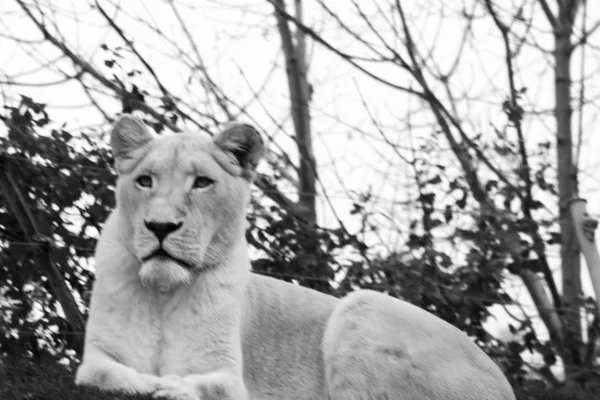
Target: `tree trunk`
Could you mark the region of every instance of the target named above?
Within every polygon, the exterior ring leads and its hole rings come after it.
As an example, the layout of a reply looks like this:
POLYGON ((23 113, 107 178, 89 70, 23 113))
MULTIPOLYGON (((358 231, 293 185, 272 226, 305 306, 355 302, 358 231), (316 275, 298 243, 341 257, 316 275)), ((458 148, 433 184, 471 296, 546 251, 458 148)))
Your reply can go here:
MULTIPOLYGON (((279 10, 285 10, 285 4, 283 0, 276 0, 274 4, 278 28, 281 38, 283 50, 286 62, 286 70, 291 103, 291 110, 295 133, 295 138, 299 153, 299 197, 301 208, 301 214, 309 224, 316 224, 316 165, 313 151, 309 107, 309 87, 307 76, 304 33, 301 29, 296 28, 296 43, 294 44, 288 22, 279 10)), ((296 18, 302 22, 302 0, 296 0, 296 18)))
POLYGON ((579 297, 581 293, 580 270, 580 260, 575 231, 569 209, 569 203, 578 193, 577 172, 573 163, 571 118, 572 114, 570 86, 571 82, 570 64, 572 49, 571 37, 573 30, 573 23, 578 1, 565 1, 559 0, 559 12, 554 29, 555 45, 554 55, 555 61, 555 105, 558 189, 559 199, 559 215, 561 238, 561 261, 563 300, 566 332, 566 341, 569 345, 570 360, 564 360, 565 364, 578 365, 581 359, 582 331, 579 302, 579 297))
POLYGON ((600 254, 597 247, 595 237, 595 232, 597 228, 598 222, 589 215, 586 210, 586 201, 582 199, 576 199, 571 202, 570 210, 574 223, 580 250, 584 255, 591 279, 596 298, 597 309, 600 310, 600 254))

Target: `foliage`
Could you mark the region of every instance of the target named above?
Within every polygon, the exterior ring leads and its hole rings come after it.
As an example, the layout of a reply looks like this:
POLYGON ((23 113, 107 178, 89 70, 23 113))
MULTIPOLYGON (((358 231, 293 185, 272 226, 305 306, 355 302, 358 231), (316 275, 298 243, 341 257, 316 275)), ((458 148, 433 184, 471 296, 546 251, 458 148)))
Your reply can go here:
MULTIPOLYGON (((367 246, 356 236, 342 229, 331 230, 307 225, 281 206, 255 201, 249 216, 250 227, 246 237, 259 253, 252 265, 256 272, 274 276, 335 295, 341 296, 358 287, 372 288, 417 304, 464 330, 483 344, 489 341, 482 324, 488 316, 487 307, 493 303, 509 301, 508 296, 500 294, 501 266, 494 266, 492 253, 487 250, 488 259, 474 251, 464 266, 459 267, 445 254, 413 235, 409 244, 412 250, 423 250, 420 257, 403 262, 397 254, 382 258, 369 259, 367 246), (330 285, 336 272, 345 277, 335 286, 330 285)), ((3 120, 10 134, 1 140, 3 165, 18 177, 19 186, 35 219, 50 224, 54 243, 50 255, 62 272, 85 314, 93 275, 88 267, 98 233, 114 202, 115 175, 111 168, 112 158, 106 147, 86 134, 75 136, 63 129, 46 131, 50 119, 43 106, 24 96, 18 106, 8 108, 3 120)), ((36 244, 34 239, 25 235, 5 199, 0 197, 2 246, 0 256, 9 261, 2 264, 2 276, 7 284, 2 290, 11 311, 3 315, 3 333, 0 348, 13 354, 27 354, 36 358, 44 349, 61 352, 73 347, 67 322, 58 311, 57 301, 33 255, 36 244)), ((483 239, 484 235, 472 234, 483 239)))
POLYGON ((271 206, 266 208, 255 208, 248 218, 251 225, 247 233, 248 242, 261 251, 261 255, 252 262, 253 270, 258 273, 270 275, 333 295, 342 296, 349 291, 334 288, 331 284, 336 272, 343 271, 353 265, 363 265, 366 249, 366 245, 360 241, 356 235, 351 235, 342 228, 333 230, 308 225, 285 210, 276 206, 271 206), (356 261, 352 262, 349 258, 363 261, 356 261))
MULTIPOLYGON (((7 107, 2 119, 8 130, 8 136, 0 139, 0 162, 4 169, 14 175, 29 211, 38 225, 48 225, 52 244, 48 255, 59 268, 60 272, 78 301, 81 312, 86 314, 93 277, 91 256, 100 230, 114 204, 114 188, 116 176, 112 168, 112 155, 97 133, 92 136, 83 132, 73 135, 64 129, 47 129, 51 121, 43 105, 23 96, 19 105, 7 107)), ((42 268, 36 261, 35 253, 40 247, 40 238, 30 237, 19 222, 8 201, 7 194, 0 196, 0 258, 5 261, 0 267, 2 309, 8 311, 1 316, 0 351, 16 356, 38 359, 48 352, 73 355, 74 344, 71 338, 84 332, 73 332, 64 316, 42 268)), ((254 202, 249 218, 248 241, 261 253, 253 263, 256 272, 271 275, 336 295, 330 284, 335 270, 342 270, 341 251, 349 254, 367 250, 357 237, 340 230, 328 230, 308 225, 284 208, 260 200, 254 202)))
MULTIPOLYGON (((444 3, 421 12, 413 9, 408 2, 382 2, 368 12, 364 5, 354 4, 354 19, 340 17, 346 11, 332 2, 320 0, 319 5, 337 27, 335 34, 314 31, 281 8, 277 10, 321 46, 395 93, 394 99, 408 107, 405 120, 393 127, 402 126, 412 138, 415 129, 430 140, 442 139, 456 161, 454 168, 436 166, 430 150, 413 145, 405 153, 391 131, 361 95, 362 102, 377 131, 403 162, 413 168, 417 193, 408 202, 418 207, 419 217, 412 222, 407 243, 417 264, 429 271, 425 276, 444 286, 439 277, 442 271, 458 278, 463 270, 475 267, 483 285, 475 291, 500 300, 500 276, 512 275, 520 281, 534 301, 538 322, 515 304, 517 327, 511 326, 511 331, 521 337, 506 346, 511 363, 508 372, 520 375, 525 365, 520 358, 525 349, 543 355, 544 365, 533 369, 552 380, 550 369, 560 356, 565 366, 567 379, 589 380, 597 370, 597 327, 581 295, 579 256, 569 203, 578 193, 578 168, 573 149, 578 153, 582 140, 575 146, 571 117, 575 110, 579 113, 580 138, 582 134, 583 108, 573 109, 570 85, 576 79, 568 67, 573 55, 596 29, 586 29, 587 9, 584 1, 560 0, 553 2, 525 1, 518 7, 505 7, 492 0, 466 3, 453 10, 459 15, 447 32, 454 34, 458 25, 464 34, 463 40, 443 41, 448 6, 444 3), (540 44, 544 35, 538 24, 554 27, 546 37, 556 45, 549 66, 555 77, 547 89, 555 91, 554 103, 548 101, 548 107, 554 109, 555 132, 552 128, 545 137, 528 125, 548 124, 540 111, 547 99, 529 97, 525 68, 519 67, 532 51, 540 59, 549 54, 540 44), (477 45, 477 26, 486 27, 485 38, 472 52, 477 55, 491 50, 501 55, 501 61, 494 62, 494 80, 485 68, 481 70, 491 91, 485 95, 464 82, 476 82, 471 62, 464 49, 477 45), (560 254, 562 289, 561 294, 547 257, 558 249, 560 254), (497 106, 483 119, 463 111, 486 101, 497 106), (434 262, 440 252, 450 257, 449 247, 459 248, 448 269, 442 257, 434 262), (432 38, 425 34, 431 18, 438 19, 439 32, 432 38), (550 140, 554 140, 555 159, 549 162, 550 140), (456 50, 451 58, 444 47, 454 45, 456 50), (582 320, 591 334, 584 340, 582 320), (580 23, 582 40, 576 38, 580 23), (352 53, 346 53, 348 43, 352 44, 352 53), (425 127, 415 128, 415 119, 425 127), (488 35, 491 26, 497 35, 488 35), (586 321, 580 317, 585 309, 586 321), (426 132, 435 126, 435 133, 426 132)), ((388 276, 375 271, 364 283, 389 290, 388 276)), ((466 298, 473 289, 460 278, 451 286, 466 298)), ((585 96, 587 59, 582 58, 580 103, 585 96)), ((425 297, 424 307, 439 311, 440 307, 425 297)), ((462 323, 446 313, 441 315, 455 323, 462 323)), ((467 319, 477 329, 480 319, 467 319)), ((365 274, 359 268, 356 279, 365 274)), ((506 295, 501 302, 510 303, 506 295)), ((395 111, 391 118, 400 118, 395 111)))
MULTIPOLYGON (((284 207, 257 199, 252 203, 247 239, 257 252, 253 264, 254 270, 341 297, 359 287, 370 288, 401 298, 424 308, 463 330, 501 361, 508 354, 519 359, 519 354, 509 353, 514 348, 492 340, 482 325, 489 316, 488 307, 496 303, 507 304, 511 299, 501 290, 502 270, 507 267, 504 243, 484 219, 472 230, 456 229, 455 237, 471 241, 472 250, 461 264, 436 247, 431 239, 436 229, 447 229, 452 218, 446 213, 445 222, 430 223, 438 217, 434 212, 435 196, 422 195, 423 218, 414 221, 406 253, 395 253, 382 257, 373 255, 359 237, 341 228, 333 230, 308 225, 284 207), (423 221, 429 221, 429 229, 424 229, 423 221), (337 283, 332 285, 337 273, 337 283)), ((37 221, 50 224, 53 242, 50 255, 79 301, 81 311, 85 313, 93 276, 89 267, 98 232, 114 203, 114 175, 111 155, 102 141, 87 134, 73 135, 63 129, 47 129, 50 119, 43 106, 24 96, 16 107, 8 107, 3 120, 10 134, 0 142, 3 166, 16 176, 29 208, 37 221)), ((33 255, 37 241, 25 235, 4 197, 0 196, 0 235, 3 245, 0 249, 0 257, 8 261, 2 264, 4 300, 11 310, 3 315, 0 349, 14 356, 23 355, 34 360, 44 356, 45 352, 68 354, 75 347, 69 339, 78 332, 71 331, 43 274, 33 255)), ((369 224, 368 195, 362 205, 356 204, 356 216, 365 224, 369 224)), ((521 373, 522 364, 505 362, 507 370, 521 373)), ((429 186, 442 185, 442 180, 428 179, 429 186)), ((453 208, 461 208, 460 199, 453 208)))
MULTIPOLYGON (((59 268, 67 284, 80 300, 81 311, 85 312, 93 273, 84 265, 92 255, 95 244, 95 236, 114 204, 112 193, 116 176, 108 167, 112 159, 106 148, 98 147, 92 138, 83 133, 76 138, 63 128, 44 130, 50 121, 44 105, 23 96, 19 104, 5 107, 6 112, 1 117, 8 131, 7 137, 0 137, 0 164, 2 171, 12 174, 17 187, 10 190, 18 192, 30 214, 40 229, 51 233, 52 246, 47 254, 59 268)), ((7 202, 8 193, 0 193, 0 260, 0 275, 3 312, 0 318, 0 348, 11 353, 30 353, 36 355, 45 350, 61 351, 72 346, 70 338, 83 332, 70 332, 68 323, 59 311, 60 307, 41 266, 36 261, 34 254, 39 249, 42 238, 29 236, 7 202)))

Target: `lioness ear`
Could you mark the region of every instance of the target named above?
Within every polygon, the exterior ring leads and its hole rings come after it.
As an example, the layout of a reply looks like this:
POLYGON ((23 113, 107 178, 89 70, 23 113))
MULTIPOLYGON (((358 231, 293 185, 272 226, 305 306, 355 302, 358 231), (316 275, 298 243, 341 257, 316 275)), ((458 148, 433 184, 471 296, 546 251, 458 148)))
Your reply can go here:
POLYGON ((121 172, 126 169, 127 161, 137 158, 138 155, 145 150, 146 146, 154 137, 142 120, 129 114, 124 114, 115 124, 112 132, 110 142, 115 159, 117 171, 121 172))
POLYGON ((234 123, 229 125, 219 134, 214 139, 214 143, 229 156, 229 165, 224 165, 228 170, 232 167, 240 172, 243 177, 250 180, 253 176, 253 172, 264 153, 264 144, 260 135, 256 129, 249 125, 245 124, 234 123))

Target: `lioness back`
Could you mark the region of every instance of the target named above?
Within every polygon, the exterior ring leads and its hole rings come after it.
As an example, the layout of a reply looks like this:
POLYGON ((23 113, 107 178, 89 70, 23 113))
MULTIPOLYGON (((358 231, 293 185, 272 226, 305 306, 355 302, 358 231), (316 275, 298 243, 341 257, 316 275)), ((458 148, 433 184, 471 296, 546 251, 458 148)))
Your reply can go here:
POLYGON ((329 392, 337 394, 332 399, 352 398, 357 393, 361 393, 357 398, 371 399, 388 398, 390 393, 401 394, 397 399, 459 400, 510 400, 514 398, 510 385, 496 364, 460 330, 430 313, 409 303, 369 290, 364 290, 350 293, 338 303, 328 321, 323 342, 326 378, 329 392))
POLYGON ((411 304, 382 294, 367 290, 356 292, 341 300, 312 290, 263 276, 252 274, 246 297, 253 315, 248 316, 243 340, 245 373, 250 391, 259 399, 319 399, 323 392, 336 393, 330 399, 378 399, 383 398, 445 400, 513 399, 511 387, 496 364, 462 332, 446 322, 411 304), (403 394, 399 397, 388 397, 390 393, 403 394))

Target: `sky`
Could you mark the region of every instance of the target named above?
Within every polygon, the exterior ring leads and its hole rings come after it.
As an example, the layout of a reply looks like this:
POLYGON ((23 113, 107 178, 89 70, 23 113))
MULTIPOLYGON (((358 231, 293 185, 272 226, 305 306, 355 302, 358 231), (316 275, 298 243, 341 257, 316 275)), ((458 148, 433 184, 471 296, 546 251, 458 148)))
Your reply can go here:
MULTIPOLYGON (((383 253, 400 247, 406 238, 408 221, 417 210, 406 204, 416 193, 411 167, 398 156, 411 158, 411 146, 424 146, 428 158, 438 160, 450 176, 459 167, 441 137, 432 135, 432 118, 422 102, 374 81, 331 52, 308 41, 309 78, 312 88, 311 114, 315 156, 318 161, 321 184, 318 200, 320 224, 335 228, 338 216, 350 230, 358 230, 358 221, 349 214, 357 197, 369 187, 373 194, 372 213, 383 228, 380 236, 369 239, 383 253), (386 142, 382 135, 394 143, 396 151, 386 142), (379 122, 378 130, 373 128, 373 118, 379 122)), ((298 154, 288 132, 292 132, 286 75, 271 6, 263 0, 238 1, 179 1, 178 16, 166 1, 105 1, 99 2, 151 62, 154 72, 171 92, 203 112, 213 112, 214 103, 206 106, 206 91, 200 81, 201 74, 184 64, 204 65, 218 85, 239 104, 249 104, 246 113, 238 118, 261 127, 270 139, 269 147, 274 154, 298 154)), ((431 57, 429 62, 447 72, 461 56, 451 83, 458 100, 457 110, 474 134, 491 135, 494 127, 506 123, 500 104, 508 92, 503 49, 497 30, 478 8, 470 9, 470 2, 405 2, 417 42, 431 57), (464 21, 461 12, 474 12, 471 30, 463 44, 464 21)), ((106 132, 105 118, 92 104, 80 84, 72 81, 56 85, 46 85, 76 71, 51 45, 37 43, 42 38, 13 0, 0 3, 0 80, 21 83, 17 85, 0 84, 2 101, 9 103, 22 94, 46 104, 57 126, 97 133, 106 132), (49 68, 38 67, 49 62, 49 68)), ((148 73, 132 78, 126 76, 135 57, 129 51, 117 49, 123 41, 106 28, 106 22, 86 1, 40 0, 41 7, 54 6, 56 28, 78 53, 104 73, 146 87, 152 83, 148 73), (118 50, 125 59, 111 57, 111 50, 118 50), (117 60, 111 69, 104 64, 107 59, 117 60)), ((543 51, 526 44, 514 43, 519 49, 517 84, 527 88, 522 102, 529 112, 524 119, 525 136, 530 149, 545 140, 554 143, 553 100, 553 79, 550 56, 553 45, 549 27, 538 7, 529 34, 543 51)), ((599 53, 593 48, 586 53, 575 51, 572 68, 575 77, 586 76, 585 96, 587 100, 581 120, 580 189, 592 216, 600 215, 600 165, 597 156, 600 144, 594 130, 598 117, 599 80, 593 78, 600 66, 599 53)), ((314 1, 305 1, 305 21, 321 36, 349 54, 373 56, 355 37, 342 33, 336 21, 314 1)), ((377 12, 383 2, 361 1, 361 10, 378 28, 377 33, 398 49, 402 48, 392 27, 390 14, 377 12)), ((328 1, 333 12, 355 30, 363 40, 378 43, 378 38, 357 16, 357 12, 348 1, 328 1)), ((415 87, 414 82, 396 66, 367 62, 360 64, 402 86, 415 87)), ((121 108, 89 80, 94 99, 113 117, 121 108)), ((518 302, 533 306, 521 282, 513 276, 505 283, 518 302)), ((493 309, 497 318, 489 320, 497 334, 506 334, 506 317, 502 309, 493 309)), ((587 26, 600 19, 599 3, 588 1, 587 26)), ((560 283, 557 249, 550 249, 549 255, 560 283)), ((592 294, 588 275, 583 267, 585 293, 592 294)), ((572 119, 576 132, 579 128, 579 112, 572 119)), ((600 36, 597 32, 589 41, 596 44, 600 36)), ((450 203, 456 200, 450 195, 442 199, 450 203)), ((579 91, 577 81, 572 90, 579 91)))

